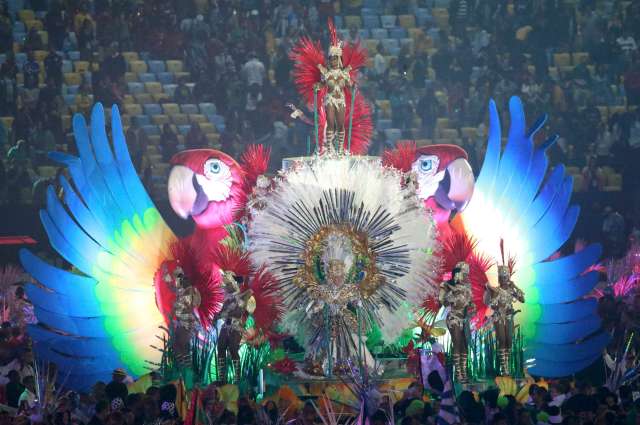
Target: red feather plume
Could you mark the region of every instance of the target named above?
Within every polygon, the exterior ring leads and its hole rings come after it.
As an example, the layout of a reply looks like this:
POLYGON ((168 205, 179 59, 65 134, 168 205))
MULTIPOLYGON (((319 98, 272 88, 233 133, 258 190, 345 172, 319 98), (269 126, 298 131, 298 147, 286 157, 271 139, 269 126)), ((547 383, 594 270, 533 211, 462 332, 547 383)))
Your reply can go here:
POLYGON ((282 316, 284 309, 281 298, 278 295, 279 286, 277 281, 263 266, 252 274, 247 285, 244 289, 251 289, 256 302, 256 308, 253 314, 256 327, 263 332, 268 333, 275 323, 279 321, 282 316))
POLYGON ((235 275, 245 277, 249 275, 251 267, 248 253, 242 251, 223 244, 219 244, 214 251, 212 261, 223 271, 231 272, 235 275))
MULTIPOLYGON (((442 280, 447 280, 444 276, 450 273, 458 262, 463 261, 468 262, 470 271, 469 277, 471 285, 473 301, 476 306, 477 315, 471 320, 477 328, 482 325, 486 316, 487 307, 484 303, 484 293, 487 280, 486 272, 488 271, 492 264, 491 260, 484 256, 478 254, 474 251, 477 243, 465 233, 456 233, 451 234, 443 243, 441 252, 442 256, 441 270, 442 280)), ((430 294, 423 303, 423 308, 430 312, 437 312, 441 306, 430 294)))
MULTIPOLYGON (((302 37, 292 49, 289 56, 294 63, 293 73, 294 83, 298 91, 304 99, 306 103, 312 107, 314 98, 313 89, 314 85, 320 82, 321 78, 321 74, 318 65, 325 65, 325 57, 319 42, 315 42, 307 37, 302 37)), ((325 89, 318 92, 318 108, 321 104, 321 99, 324 97, 325 89)))
POLYGON ((413 163, 416 159, 417 151, 417 147, 415 141, 403 141, 397 143, 396 148, 385 150, 383 154, 382 161, 384 166, 395 168, 405 173, 410 171, 413 163))
POLYGON ((351 66, 350 76, 353 81, 357 81, 358 74, 360 69, 366 64, 367 58, 367 50, 358 43, 346 43, 342 49, 342 55, 341 59, 344 67, 351 66))
POLYGON ((329 39, 330 43, 332 46, 338 44, 339 40, 338 38, 337 31, 332 18, 328 18, 328 25, 329 39))
POLYGON ((268 169, 271 151, 271 147, 266 147, 261 144, 256 145, 252 144, 246 148, 241 157, 241 165, 245 173, 245 186, 247 194, 251 192, 256 183, 258 176, 265 174, 268 169))
POLYGON ((206 328, 212 324, 214 317, 221 309, 224 298, 224 290, 222 287, 222 280, 217 267, 213 267, 198 260, 198 257, 192 247, 185 241, 178 241, 171 246, 170 250, 174 259, 182 268, 186 276, 194 287, 199 291, 201 298, 201 302, 197 310, 202 325, 206 328))

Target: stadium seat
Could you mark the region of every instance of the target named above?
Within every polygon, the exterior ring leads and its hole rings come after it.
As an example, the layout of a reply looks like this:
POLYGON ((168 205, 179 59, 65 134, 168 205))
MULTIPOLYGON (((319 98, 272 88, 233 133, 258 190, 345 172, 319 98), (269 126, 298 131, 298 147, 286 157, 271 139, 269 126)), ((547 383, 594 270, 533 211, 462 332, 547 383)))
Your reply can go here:
POLYGON ((402 15, 398 16, 398 25, 406 29, 413 28, 416 26, 415 16, 413 15, 402 15))
POLYGON ((137 52, 132 52, 128 51, 130 52, 122 52, 121 54, 124 58, 126 62, 130 62, 139 60, 139 57, 137 52))
POLYGON ((184 104, 179 108, 181 108, 181 112, 185 114, 198 114, 199 112, 198 108, 196 105, 192 104, 184 104))
POLYGON ((66 87, 66 93, 69 94, 77 95, 77 94, 79 90, 79 85, 75 84, 71 85, 65 85, 66 87))
POLYGON ((132 121, 136 126, 140 127, 144 126, 152 124, 151 123, 151 119, 149 116, 145 115, 137 115, 133 116, 132 121))
POLYGON ((134 98, 135 98, 137 103, 142 104, 154 103, 153 97, 148 93, 136 93, 138 94, 134 94, 134 98))
POLYGON ((62 63, 62 72, 64 73, 68 73, 73 72, 74 68, 74 65, 72 61, 65 59, 64 59, 62 63))
POLYGON ((225 122, 224 117, 223 117, 219 115, 212 115, 208 117, 211 123, 215 125, 219 132, 222 132, 224 128, 225 124, 225 122))
POLYGON ((163 89, 161 84, 157 82, 144 82, 145 91, 148 93, 163 93, 163 89))
POLYGON ((163 87, 163 92, 167 94, 169 97, 173 97, 174 95, 175 90, 177 86, 177 84, 164 84, 163 87))
POLYGON ((168 72, 167 72, 156 73, 157 79, 161 84, 169 84, 173 83, 173 74, 168 72))
POLYGON ((384 132, 387 142, 394 144, 398 140, 402 138, 402 131, 399 129, 393 128, 388 129, 384 130, 384 132))
POLYGON ((364 29, 372 29, 380 27, 380 23, 377 15, 366 15, 362 17, 364 29))
POLYGON ((190 123, 196 123, 200 124, 205 123, 210 124, 206 116, 201 114, 188 114, 188 119, 190 123))
POLYGON ((170 100, 169 96, 166 94, 162 92, 158 93, 151 93, 152 99, 153 97, 154 102, 158 103, 169 102, 170 100))
POLYGON ((18 11, 18 15, 19 19, 23 22, 28 22, 26 21, 34 20, 36 17, 34 11, 30 9, 23 9, 18 11))
POLYGON ((344 27, 348 29, 352 28, 353 27, 360 28, 364 25, 362 25, 362 20, 360 16, 353 15, 351 16, 345 16, 344 19, 344 27))
POLYGON ((143 84, 138 82, 128 82, 127 85, 129 93, 133 95, 140 93, 143 93, 145 88, 143 84))
POLYGON ((32 19, 32 20, 25 21, 25 25, 27 29, 27 31, 29 31, 33 28, 34 28, 38 31, 42 31, 44 28, 43 24, 41 21, 36 19, 32 19))
POLYGON ((392 123, 391 119, 379 119, 377 120, 376 121, 376 129, 383 132, 384 131, 391 128, 392 127, 392 123))
POLYGON ((14 117, 6 116, 4 117, 0 117, 0 120, 5 129, 10 129, 12 126, 14 119, 14 117))
POLYGON ((407 31, 410 38, 411 38, 415 40, 424 35, 424 33, 422 29, 420 28, 412 28, 407 31))
POLYGON ((68 53, 67 51, 67 56, 70 60, 75 61, 80 60, 80 52, 78 51, 69 51, 68 53))
POLYGON ((414 46, 414 40, 411 38, 405 38, 400 40, 400 46, 401 48, 406 46, 411 50, 409 51, 413 52, 414 46))
POLYGON ((132 82, 138 82, 137 76, 138 75, 132 72, 125 72, 125 82, 129 83, 132 82))
POLYGON ((14 32, 13 34, 14 46, 19 46, 13 49, 15 50, 20 48, 20 46, 24 44, 26 39, 26 33, 22 33, 14 32))
POLYGON ((79 73, 83 73, 89 71, 90 63, 87 61, 77 61, 73 63, 75 71, 75 72, 79 73))
MULTIPOLYGON (((187 80, 191 79, 190 78, 190 73, 188 72, 183 72, 175 72, 174 75, 174 81, 181 81, 182 79, 187 80)), ((189 83, 186 84, 189 85, 189 83)), ((190 83, 193 84, 195 83, 190 83)))
POLYGON ((216 107, 214 103, 199 103, 198 108, 200 113, 207 116, 216 114, 216 107))
POLYGON ((149 71, 155 73, 155 74, 162 73, 166 71, 166 67, 164 62, 160 60, 150 60, 149 62, 148 60, 148 65, 149 71))
POLYGON ((127 113, 128 114, 133 116, 137 115, 141 115, 143 114, 143 110, 141 105, 134 103, 130 104, 125 104, 124 107, 127 113))
POLYGON ((76 95, 71 94, 67 94, 63 96, 65 103, 67 106, 71 106, 75 104, 76 96, 76 95))
POLYGON ((146 73, 148 70, 147 63, 141 60, 135 60, 130 62, 129 63, 129 67, 131 71, 138 74, 142 73, 146 73))
POLYGON ((37 62, 42 62, 44 59, 48 54, 48 52, 44 50, 35 50, 34 52, 33 50, 34 57, 37 62))
POLYGON ((2 65, 6 60, 6 54, 0 54, 0 65, 2 65))
POLYGON ((145 132, 147 136, 155 135, 159 135, 162 133, 161 132, 160 128, 156 125, 149 124, 151 125, 146 125, 142 127, 143 131, 145 132))
POLYGON ((396 25, 396 21, 397 17, 394 15, 383 15, 380 17, 382 29, 383 28, 388 29, 394 28, 396 25))
POLYGON ((572 62, 575 66, 576 65, 588 62, 589 60, 589 54, 586 52, 576 52, 572 54, 572 62))
POLYGON ((166 115, 161 114, 159 115, 155 115, 151 116, 151 120, 155 125, 162 126, 165 124, 169 124, 171 122, 170 118, 166 115))
POLYGON ((27 60, 27 56, 26 53, 21 52, 15 54, 15 60, 18 67, 21 68, 27 60))
POLYGON ((219 145, 219 140, 220 136, 219 134, 214 132, 215 133, 205 133, 205 135, 209 143, 209 146, 213 148, 220 148, 219 145))
POLYGON ((173 124, 178 125, 187 125, 188 123, 188 116, 185 114, 172 114, 174 115, 170 115, 171 120, 173 124))
POLYGON ((43 44, 43 46, 48 46, 49 44, 49 39, 48 32, 43 30, 41 30, 37 32, 43 44))
POLYGON ((364 47, 368 50, 369 54, 369 58, 372 59, 374 55, 375 55, 377 51, 377 47, 380 41, 379 40, 371 39, 367 39, 366 41, 365 39, 364 47))
POLYGON ((143 73, 138 74, 138 80, 143 83, 154 82, 156 81, 156 77, 155 74, 147 72, 143 73))
POLYGON ((162 108, 165 114, 170 115, 175 115, 180 113, 180 110, 178 105, 174 103, 164 103, 163 105, 162 103, 162 108))
POLYGON ((334 16, 334 22, 337 29, 340 29, 344 27, 343 19, 341 15, 338 15, 334 16))
POLYGON ((80 85, 82 82, 82 78, 81 74, 74 72, 75 73, 70 73, 64 74, 64 80, 65 84, 70 85, 80 85))
POLYGON ((393 54, 392 51, 397 51, 399 48, 399 43, 397 39, 383 39, 381 41, 385 51, 389 54, 393 54))
POLYGON ((181 134, 186 136, 187 134, 190 130, 191 126, 188 124, 183 124, 181 125, 177 125, 178 132, 181 134))
POLYGON ((176 73, 184 72, 183 71, 183 62, 179 60, 167 60, 166 63, 166 68, 167 72, 176 73))
POLYGON ((571 65, 570 57, 570 53, 556 53, 552 56, 554 56, 554 63, 556 67, 566 67, 571 65))
POLYGON ((204 123, 199 123, 201 130, 206 134, 215 133, 217 132, 215 126, 212 124, 208 122, 202 122, 204 123))
POLYGON ((13 23, 13 28, 12 32, 15 33, 26 33, 26 28, 25 24, 21 21, 17 21, 13 23))
POLYGON ((161 107, 159 104, 151 103, 149 104, 144 104, 143 107, 144 113, 151 116, 155 115, 159 115, 163 112, 161 107))
POLYGON ((396 27, 389 30, 389 38, 395 39, 399 39, 406 38, 408 34, 407 30, 404 28, 400 27, 396 27))
POLYGON ((389 37, 388 32, 386 29, 382 28, 378 28, 376 29, 372 29, 371 32, 371 38, 375 39, 376 40, 381 40, 389 37))

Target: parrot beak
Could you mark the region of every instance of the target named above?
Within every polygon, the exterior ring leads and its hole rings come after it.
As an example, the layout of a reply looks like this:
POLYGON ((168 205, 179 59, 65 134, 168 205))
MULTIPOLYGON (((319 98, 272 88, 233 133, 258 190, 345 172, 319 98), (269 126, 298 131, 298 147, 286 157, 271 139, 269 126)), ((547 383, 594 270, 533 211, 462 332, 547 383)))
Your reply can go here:
POLYGON ((190 216, 196 216, 202 213, 208 206, 209 200, 196 178, 196 174, 188 167, 180 165, 176 165, 172 169, 169 176, 168 185, 168 195, 171 206, 177 215, 186 220, 190 216))
POLYGON ((458 158, 450 163, 446 169, 445 175, 440 183, 435 195, 436 202, 443 208, 454 212, 462 212, 470 200, 473 194, 475 182, 475 178, 471 167, 465 158, 458 158))

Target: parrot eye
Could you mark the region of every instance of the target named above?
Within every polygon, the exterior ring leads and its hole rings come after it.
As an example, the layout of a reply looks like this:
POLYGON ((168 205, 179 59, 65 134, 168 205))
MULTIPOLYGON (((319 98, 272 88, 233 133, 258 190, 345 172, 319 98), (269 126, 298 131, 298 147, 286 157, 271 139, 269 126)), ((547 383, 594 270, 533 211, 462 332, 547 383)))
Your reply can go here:
POLYGON ((433 168, 433 162, 431 159, 427 159, 425 160, 421 160, 420 165, 420 167, 421 171, 426 172, 428 172, 432 170, 433 168))
POLYGON ((222 168, 221 165, 221 161, 217 159, 211 159, 206 162, 205 167, 205 171, 206 173, 215 174, 219 174, 222 168))

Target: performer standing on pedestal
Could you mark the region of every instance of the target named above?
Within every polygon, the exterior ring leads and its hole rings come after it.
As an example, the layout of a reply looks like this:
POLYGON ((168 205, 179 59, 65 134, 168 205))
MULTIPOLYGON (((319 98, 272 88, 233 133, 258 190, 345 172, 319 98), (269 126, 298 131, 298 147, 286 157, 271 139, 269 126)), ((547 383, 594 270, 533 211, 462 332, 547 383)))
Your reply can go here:
POLYGON ((466 328, 477 310, 473 300, 471 284, 469 278, 470 269, 468 263, 462 261, 457 263, 452 271, 452 276, 450 280, 442 282, 439 295, 440 304, 449 309, 446 319, 446 323, 451 336, 454 367, 457 381, 463 384, 468 383, 467 365, 468 353, 468 345, 466 328))
POLYGON ((319 43, 304 37, 294 46, 290 55, 294 63, 294 78, 297 89, 304 98, 310 109, 314 111, 313 124, 318 129, 317 140, 320 153, 328 153, 349 151, 354 154, 366 154, 373 129, 369 107, 355 88, 358 70, 366 63, 366 51, 358 44, 343 43, 338 37, 333 21, 328 20, 330 44, 327 59, 319 43), (351 139, 349 140, 349 127, 351 131, 351 139))
POLYGON ((510 373, 510 357, 513 335, 512 336, 513 317, 516 312, 513 306, 514 301, 524 303, 524 292, 518 288, 511 279, 512 271, 512 267, 503 264, 498 267, 498 276, 499 284, 496 288, 488 284, 485 294, 485 302, 493 311, 491 318, 494 328, 498 345, 498 351, 500 363, 500 374, 507 377, 510 373))

